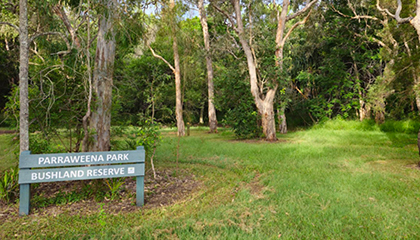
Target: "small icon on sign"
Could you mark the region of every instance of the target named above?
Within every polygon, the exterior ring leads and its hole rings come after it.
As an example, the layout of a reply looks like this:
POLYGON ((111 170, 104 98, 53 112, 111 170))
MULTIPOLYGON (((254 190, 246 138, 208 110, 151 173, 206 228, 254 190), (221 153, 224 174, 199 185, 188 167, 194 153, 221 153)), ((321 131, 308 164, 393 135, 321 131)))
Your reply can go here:
POLYGON ((135 172, 135 168, 133 167, 129 167, 128 170, 128 174, 134 174, 135 172))

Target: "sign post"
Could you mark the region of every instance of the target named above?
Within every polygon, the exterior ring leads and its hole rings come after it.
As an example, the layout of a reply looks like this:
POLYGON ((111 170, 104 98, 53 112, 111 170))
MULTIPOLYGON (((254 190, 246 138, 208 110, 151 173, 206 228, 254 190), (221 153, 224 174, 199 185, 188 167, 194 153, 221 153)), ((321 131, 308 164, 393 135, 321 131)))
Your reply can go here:
POLYGON ((140 146, 136 150, 126 151, 100 152, 68 153, 66 154, 30 154, 30 151, 25 151, 21 153, 19 163, 20 204, 19 211, 19 215, 28 215, 30 211, 30 183, 65 181, 96 179, 126 177, 136 177, 136 205, 141 207, 144 203, 144 190, 145 154, 144 147, 140 146))

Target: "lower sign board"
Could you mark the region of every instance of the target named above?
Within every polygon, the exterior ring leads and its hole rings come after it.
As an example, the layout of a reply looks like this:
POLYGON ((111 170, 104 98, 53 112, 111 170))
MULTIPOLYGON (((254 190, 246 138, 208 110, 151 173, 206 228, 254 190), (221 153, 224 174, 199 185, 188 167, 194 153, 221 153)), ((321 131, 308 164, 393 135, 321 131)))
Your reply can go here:
POLYGON ((144 193, 145 153, 144 148, 140 146, 135 150, 107 152, 82 153, 52 154, 30 154, 30 151, 21 152, 19 164, 20 203, 19 212, 20 215, 28 215, 30 208, 30 184, 34 183, 81 180, 110 178, 127 177, 136 177, 136 206, 142 206, 144 202, 144 193))
POLYGON ((144 164, 126 164, 122 165, 98 166, 83 167, 63 168, 44 169, 30 170, 20 170, 19 184, 48 182, 67 181, 108 178, 127 177, 131 177, 140 176, 144 175, 144 164))

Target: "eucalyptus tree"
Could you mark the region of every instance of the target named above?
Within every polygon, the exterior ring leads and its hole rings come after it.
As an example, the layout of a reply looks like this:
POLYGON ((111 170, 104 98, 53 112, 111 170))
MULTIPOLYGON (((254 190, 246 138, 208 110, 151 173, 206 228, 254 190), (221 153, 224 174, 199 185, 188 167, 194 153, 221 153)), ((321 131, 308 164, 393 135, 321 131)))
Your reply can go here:
POLYGON ((198 5, 200 21, 202 27, 204 44, 205 48, 205 55, 207 72, 208 90, 208 113, 210 132, 217 132, 217 121, 216 112, 214 104, 214 88, 213 77, 214 75, 212 59, 210 45, 210 38, 207 20, 207 16, 206 11, 204 5, 204 0, 198 0, 198 5))
POLYGON ((95 104, 96 108, 92 113, 90 120, 90 127, 96 131, 93 143, 91 150, 96 151, 110 151, 110 138, 112 95, 113 77, 116 46, 116 33, 115 26, 117 17, 118 19, 117 10, 120 1, 114 0, 102 0, 98 2, 102 7, 102 13, 99 17, 98 30, 97 36, 95 60, 93 76, 93 91, 95 94, 95 104))
POLYGON ((176 109, 177 135, 180 136, 185 136, 185 126, 183 118, 183 108, 182 97, 181 80, 180 61, 177 32, 178 30, 177 26, 178 22, 177 19, 178 15, 175 0, 169 0, 169 2, 163 2, 163 11, 162 15, 165 22, 170 28, 170 35, 172 39, 173 61, 174 61, 173 65, 168 61, 160 55, 156 53, 150 45, 150 41, 148 44, 153 56, 160 59, 165 62, 168 66, 173 72, 175 79, 176 105, 176 109))
MULTIPOLYGON (((262 120, 262 124, 263 132, 267 140, 271 141, 276 140, 275 120, 274 111, 274 101, 279 85, 279 80, 283 75, 283 51, 284 45, 287 39, 296 27, 306 23, 307 15, 303 20, 292 25, 287 32, 285 31, 287 22, 307 12, 318 0, 302 2, 297 1, 292 4, 287 0, 282 2, 281 12, 274 3, 274 8, 276 12, 276 24, 277 26, 275 44, 276 42, 274 57, 276 57, 276 65, 279 71, 277 78, 263 79, 258 76, 258 62, 252 44, 253 39, 252 32, 252 14, 249 15, 248 23, 244 25, 243 16, 243 7, 250 13, 250 8, 256 3, 252 2, 242 2, 238 0, 231 0, 231 5, 228 11, 218 6, 221 4, 216 1, 212 2, 214 7, 225 16, 236 33, 247 60, 251 94, 253 95, 255 103, 262 120)), ((288 130, 283 129, 283 133, 288 130)))

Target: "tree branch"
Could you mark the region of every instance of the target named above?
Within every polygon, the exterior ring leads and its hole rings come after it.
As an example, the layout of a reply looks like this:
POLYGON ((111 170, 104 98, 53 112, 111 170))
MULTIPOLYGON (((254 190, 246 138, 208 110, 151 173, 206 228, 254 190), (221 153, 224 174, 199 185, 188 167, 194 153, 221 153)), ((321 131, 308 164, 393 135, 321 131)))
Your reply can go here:
POLYGON ((70 48, 71 50, 70 44, 68 40, 65 36, 65 35, 59 32, 46 32, 42 33, 39 33, 34 35, 29 39, 28 44, 29 45, 37 38, 41 36, 52 35, 57 35, 61 37, 66 44, 67 48, 67 51, 62 51, 52 54, 53 55, 67 54, 71 52, 70 48))
POLYGON ((210 2, 213 7, 218 11, 221 13, 228 19, 231 24, 233 29, 238 33, 239 33, 239 32, 235 24, 235 22, 233 18, 225 11, 220 8, 215 4, 212 2, 210 2))
POLYGON ((382 47, 383 47, 390 51, 391 50, 388 45, 387 45, 382 41, 374 37, 370 37, 364 36, 360 34, 356 33, 355 34, 354 32, 355 36, 362 38, 366 37, 367 38, 368 38, 382 47))
POLYGON ((174 73, 175 72, 175 68, 165 59, 161 56, 155 53, 152 47, 149 45, 148 47, 151 51, 153 56, 161 60, 167 64, 171 69, 174 73))
POLYGON ((56 15, 60 18, 70 34, 70 35, 72 39, 78 50, 79 49, 81 48, 81 44, 79 39, 76 34, 76 31, 71 24, 67 16, 67 15, 60 4, 56 4, 52 9, 56 15))
POLYGON ((297 12, 291 15, 287 16, 286 21, 288 21, 297 17, 301 15, 310 9, 318 0, 314 0, 308 3, 307 4, 303 9, 301 9, 297 12))
POLYGON ((384 12, 396 20, 399 24, 408 23, 413 19, 413 17, 401 18, 400 15, 402 8, 402 4, 401 0, 397 0, 397 4, 398 4, 395 15, 391 13, 388 9, 384 9, 380 7, 379 2, 379 0, 377 0, 377 4, 376 5, 378 10, 382 12, 384 12))
POLYGON ((8 25, 13 28, 19 33, 19 28, 15 25, 11 23, 7 22, 0 22, 0 25, 8 25))
POLYGON ((310 10, 310 11, 306 17, 301 21, 294 24, 289 30, 282 40, 282 45, 284 45, 287 39, 293 31, 296 28, 301 25, 305 24, 311 14, 312 10, 310 10))
POLYGON ((368 19, 377 21, 381 21, 381 20, 377 18, 372 16, 358 15, 356 13, 352 7, 352 9, 355 16, 351 17, 353 16, 346 15, 342 13, 338 10, 332 5, 331 6, 332 8, 334 12, 335 12, 344 17, 356 20, 364 19, 368 19))

